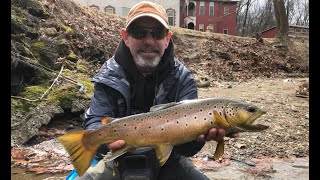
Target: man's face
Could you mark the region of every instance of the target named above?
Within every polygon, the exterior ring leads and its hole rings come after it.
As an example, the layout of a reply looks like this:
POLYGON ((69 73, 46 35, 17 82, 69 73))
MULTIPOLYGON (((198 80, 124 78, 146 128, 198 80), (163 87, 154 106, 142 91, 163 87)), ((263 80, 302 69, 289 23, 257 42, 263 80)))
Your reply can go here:
POLYGON ((146 74, 151 73, 159 63, 163 54, 169 43, 171 36, 172 32, 166 30, 163 25, 155 19, 148 17, 142 17, 137 19, 132 23, 128 29, 122 29, 121 32, 122 37, 125 43, 130 50, 134 61, 137 67, 141 73, 146 74))

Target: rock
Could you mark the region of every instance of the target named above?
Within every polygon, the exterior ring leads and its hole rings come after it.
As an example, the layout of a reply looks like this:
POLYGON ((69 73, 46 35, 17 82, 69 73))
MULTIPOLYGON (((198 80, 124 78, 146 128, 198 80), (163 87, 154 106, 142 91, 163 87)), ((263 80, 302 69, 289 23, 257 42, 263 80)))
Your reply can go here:
POLYGON ((60 106, 52 105, 48 105, 44 106, 39 106, 34 109, 28 116, 23 117, 22 115, 16 114, 17 115, 11 117, 11 146, 14 147, 12 146, 20 145, 26 142, 32 137, 37 134, 39 128, 43 125, 44 125, 48 124, 53 117, 58 114, 62 114, 64 111, 60 106))

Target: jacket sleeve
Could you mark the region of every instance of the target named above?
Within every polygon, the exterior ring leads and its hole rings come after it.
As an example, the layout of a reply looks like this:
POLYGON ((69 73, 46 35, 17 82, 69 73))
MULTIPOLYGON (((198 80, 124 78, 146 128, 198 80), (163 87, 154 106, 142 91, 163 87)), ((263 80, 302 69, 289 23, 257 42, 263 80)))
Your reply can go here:
MULTIPOLYGON (((182 71, 182 75, 180 75, 180 77, 176 98, 177 96, 177 101, 180 101, 188 99, 197 99, 198 97, 197 85, 195 81, 191 72, 185 67, 182 67, 185 69, 182 71)), ((174 146, 174 151, 179 154, 185 156, 189 157, 194 155, 199 151, 200 151, 205 144, 205 142, 203 141, 199 141, 193 140, 193 141, 183 144, 174 146)))
MULTIPOLYGON (((96 129, 101 126, 102 126, 101 121, 104 117, 109 117, 113 118, 116 117, 115 114, 117 111, 117 105, 115 99, 110 93, 106 93, 106 90, 108 87, 100 83, 95 83, 94 86, 94 94, 91 100, 91 102, 90 106, 85 113, 84 116, 83 128, 86 129, 96 129)), ((111 88, 110 89, 109 87, 108 92, 110 92, 111 88)))
MULTIPOLYGON (((86 129, 96 129, 102 126, 101 120, 106 117, 110 117, 113 118, 117 117, 118 107, 117 105, 115 93, 116 93, 120 94, 115 90, 111 88, 100 83, 95 83, 94 86, 94 96, 92 97, 90 106, 85 113, 85 116, 83 124, 83 128, 86 129)), ((109 150, 106 144, 102 144, 98 149, 95 158, 100 160, 103 156, 103 154, 106 154, 109 150)))

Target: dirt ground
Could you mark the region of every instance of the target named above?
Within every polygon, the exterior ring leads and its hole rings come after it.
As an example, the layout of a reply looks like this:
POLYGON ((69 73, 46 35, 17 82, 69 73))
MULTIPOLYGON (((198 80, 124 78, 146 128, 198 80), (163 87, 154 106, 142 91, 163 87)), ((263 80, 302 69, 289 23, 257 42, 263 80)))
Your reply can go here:
MULTIPOLYGON (((266 114, 259 118, 256 122, 262 124, 270 126, 270 128, 262 132, 250 133, 240 133, 238 138, 226 138, 225 154, 221 162, 213 161, 212 158, 215 147, 215 142, 207 143, 203 149, 192 158, 197 167, 212 179, 224 179, 228 180, 239 179, 309 179, 309 98, 306 96, 301 97, 296 95, 300 85, 309 82, 308 78, 266 79, 257 78, 247 82, 216 82, 208 88, 199 88, 199 98, 212 97, 223 97, 236 99, 250 102, 266 110, 266 114)), ((54 139, 42 138, 48 140, 28 145, 28 149, 34 153, 32 154, 50 153, 51 160, 51 164, 57 163, 62 160, 67 164, 61 168, 55 167, 55 171, 51 170, 52 174, 47 174, 39 173, 41 176, 21 171, 16 167, 23 167, 29 171, 32 171, 31 164, 23 164, 20 160, 20 166, 16 163, 12 170, 12 180, 24 178, 25 179, 46 179, 60 179, 73 169, 61 145, 54 139), (54 160, 55 154, 59 154, 57 159, 54 160), (53 172, 66 173, 57 175, 53 172)), ((75 119, 70 119, 66 121, 57 120, 49 124, 47 128, 51 129, 55 128, 61 130, 73 131, 80 128, 80 122, 75 119)), ((48 172, 51 168, 45 168, 42 172, 48 172)), ((40 172, 38 164, 38 169, 33 168, 33 170, 40 172)), ((28 156, 30 161, 32 156, 28 156)))
POLYGON ((193 158, 196 163, 201 170, 205 171, 208 176, 213 179, 309 179, 309 97, 296 95, 302 85, 309 82, 308 78, 265 79, 257 78, 244 83, 218 82, 209 88, 199 88, 199 98, 210 97, 224 97, 247 101, 265 109, 268 112, 255 122, 270 126, 266 131, 254 133, 240 133, 238 138, 227 138, 225 150, 225 159, 220 164, 209 161, 215 147, 215 142, 207 143, 198 156, 193 158))

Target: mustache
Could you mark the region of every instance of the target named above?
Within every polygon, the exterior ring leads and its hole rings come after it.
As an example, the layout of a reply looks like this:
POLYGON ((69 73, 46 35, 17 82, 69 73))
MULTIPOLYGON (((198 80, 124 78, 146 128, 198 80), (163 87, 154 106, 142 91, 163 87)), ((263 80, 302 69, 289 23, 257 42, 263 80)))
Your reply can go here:
POLYGON ((159 52, 159 48, 153 46, 145 45, 144 46, 139 48, 138 51, 138 52, 147 51, 152 51, 160 53, 159 52))

